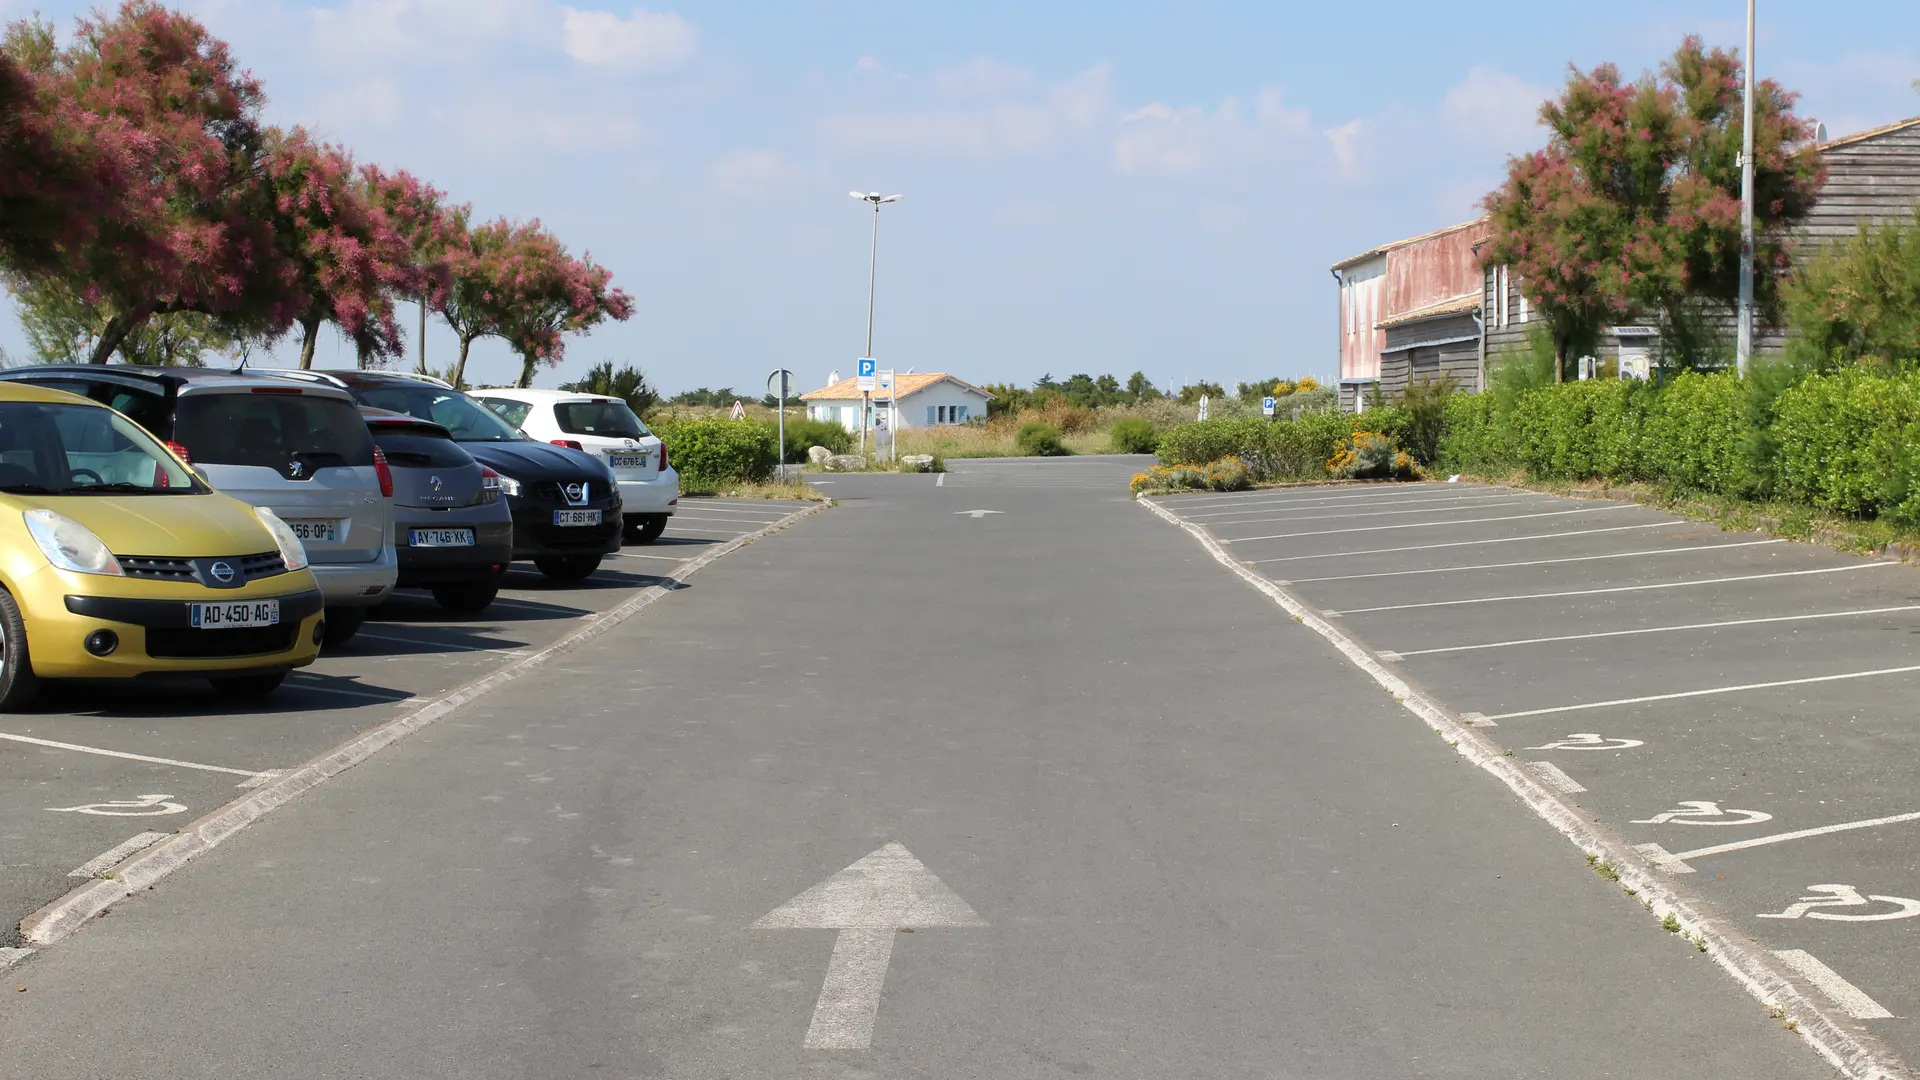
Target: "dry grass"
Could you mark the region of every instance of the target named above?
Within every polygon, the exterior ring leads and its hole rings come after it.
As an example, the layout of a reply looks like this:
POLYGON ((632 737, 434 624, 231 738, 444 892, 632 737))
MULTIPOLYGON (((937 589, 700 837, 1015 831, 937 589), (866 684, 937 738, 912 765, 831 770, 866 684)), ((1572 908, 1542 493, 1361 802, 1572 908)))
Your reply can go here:
MULTIPOLYGON (((985 425, 962 425, 925 428, 910 428, 899 434, 897 454, 931 454, 944 459, 1024 456, 1015 442, 1019 424, 1002 423, 997 419, 985 425)), ((1107 429, 1087 429, 1063 435, 1063 443, 1071 454, 1104 454, 1110 451, 1111 437, 1107 429)), ((1031 414, 1022 414, 1021 423, 1028 422, 1031 414)))
POLYGON ((700 494, 708 497, 771 500, 791 500, 815 502, 830 502, 830 497, 810 485, 798 481, 786 483, 765 483, 734 485, 725 489, 700 494))

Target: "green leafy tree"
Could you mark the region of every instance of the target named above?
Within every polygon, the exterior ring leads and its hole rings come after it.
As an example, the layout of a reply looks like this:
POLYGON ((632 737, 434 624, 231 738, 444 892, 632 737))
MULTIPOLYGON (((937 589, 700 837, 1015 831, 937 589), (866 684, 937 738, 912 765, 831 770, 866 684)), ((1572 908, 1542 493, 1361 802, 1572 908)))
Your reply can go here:
MULTIPOLYGON (((9 285, 15 295, 20 322, 34 363, 81 363, 88 362, 95 344, 105 332, 110 316, 99 307, 72 295, 56 283, 16 280, 9 285)), ((213 317, 197 312, 159 313, 124 335, 114 353, 125 363, 155 366, 201 366, 209 359, 237 359, 244 343, 213 317)))
POLYGON ((1797 365, 1824 372, 1851 367, 1903 370, 1920 369, 1920 208, 1912 218, 1863 228, 1847 242, 1830 246, 1800 269, 1785 291, 1788 331, 1788 358, 1797 365))
POLYGON ((561 386, 562 390, 614 397, 624 400, 636 414, 644 416, 658 403, 659 397, 640 370, 630 363, 616 367, 611 359, 600 362, 589 369, 581 379, 561 386))
MULTIPOLYGON (((1552 335, 1558 380, 1570 359, 1591 351, 1604 327, 1639 311, 1670 315, 1695 302, 1730 306, 1738 294, 1742 67, 1738 56, 1689 36, 1655 74, 1627 83, 1613 64, 1571 73, 1560 97, 1543 105, 1539 117, 1550 133, 1547 148, 1509 161, 1507 182, 1485 199, 1494 234, 1482 251, 1484 264, 1510 266, 1552 335)), ((1768 79, 1756 87, 1756 290, 1764 310, 1772 310, 1779 280, 1789 271, 1787 232, 1810 210, 1824 174, 1820 158, 1810 143, 1811 126, 1793 114, 1795 96, 1768 79)))
POLYGON ((1227 396, 1224 387, 1219 384, 1202 381, 1182 387, 1177 398, 1182 405, 1197 405, 1200 398, 1205 395, 1212 401, 1217 401, 1227 396))
POLYGON ((1136 371, 1129 378, 1126 384, 1126 391, 1131 402, 1138 402, 1157 399, 1163 395, 1156 389, 1149 378, 1141 371, 1136 371))

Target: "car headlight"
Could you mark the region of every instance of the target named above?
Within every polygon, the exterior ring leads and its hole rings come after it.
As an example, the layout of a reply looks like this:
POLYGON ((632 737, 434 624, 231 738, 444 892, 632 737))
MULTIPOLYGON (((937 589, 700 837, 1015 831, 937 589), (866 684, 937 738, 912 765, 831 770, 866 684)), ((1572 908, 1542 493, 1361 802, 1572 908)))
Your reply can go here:
POLYGON ((273 510, 263 507, 254 507, 255 513, 273 538, 287 570, 291 572, 307 568, 311 564, 303 543, 287 524, 273 510))
POLYGON ((515 478, 502 474, 498 478, 499 491, 509 497, 520 497, 522 490, 522 484, 515 478))
POLYGON ((82 573, 124 577, 123 569, 106 545, 92 532, 74 520, 48 509, 40 508, 24 512, 25 526, 50 564, 60 569, 82 573))

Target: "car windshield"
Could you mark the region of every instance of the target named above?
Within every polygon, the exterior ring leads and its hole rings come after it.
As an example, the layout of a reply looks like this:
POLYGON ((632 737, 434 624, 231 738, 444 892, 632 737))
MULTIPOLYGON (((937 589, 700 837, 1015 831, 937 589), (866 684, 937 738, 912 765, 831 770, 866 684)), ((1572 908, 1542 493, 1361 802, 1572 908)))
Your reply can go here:
POLYGON ((355 389, 355 397, 362 405, 405 414, 435 423, 448 430, 457 442, 505 442, 524 441, 524 437, 496 414, 461 392, 425 384, 411 385, 385 385, 355 389))
POLYGON ((601 400, 557 403, 554 407, 556 419, 561 430, 568 434, 638 439, 650 434, 625 401, 602 399, 601 400))
POLYGON ((91 495, 96 494, 158 495, 205 493, 208 489, 136 424, 104 407, 31 402, 0 402, 0 492, 19 494, 91 495))
POLYGON ((245 393, 219 392, 181 395, 177 409, 174 439, 186 446, 196 463, 271 467, 297 480, 325 468, 373 466, 373 443, 362 419, 349 401, 336 397, 293 392, 253 390, 245 393))

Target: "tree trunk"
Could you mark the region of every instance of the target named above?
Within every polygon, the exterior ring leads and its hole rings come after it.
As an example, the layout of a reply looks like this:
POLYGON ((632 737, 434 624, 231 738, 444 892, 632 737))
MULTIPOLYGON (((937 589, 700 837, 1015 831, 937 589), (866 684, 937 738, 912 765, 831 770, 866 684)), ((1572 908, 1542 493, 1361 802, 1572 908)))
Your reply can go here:
POLYGON ((536 366, 536 359, 526 356, 523 360, 523 371, 516 385, 522 389, 530 388, 536 366))
POLYGON ((1570 342, 1567 335, 1556 333, 1554 343, 1554 382, 1558 384, 1564 381, 1567 348, 1570 342))
POLYGON ((472 339, 463 333, 460 337, 460 346, 451 381, 456 389, 464 387, 464 372, 472 339))
POLYGON ((299 321, 303 334, 299 366, 300 370, 312 370, 318 333, 323 320, 316 317, 303 316, 299 321))
POLYGON ((133 331, 148 321, 152 315, 151 305, 132 312, 113 316, 105 326, 88 359, 89 364, 105 364, 109 362, 113 354, 133 331))

